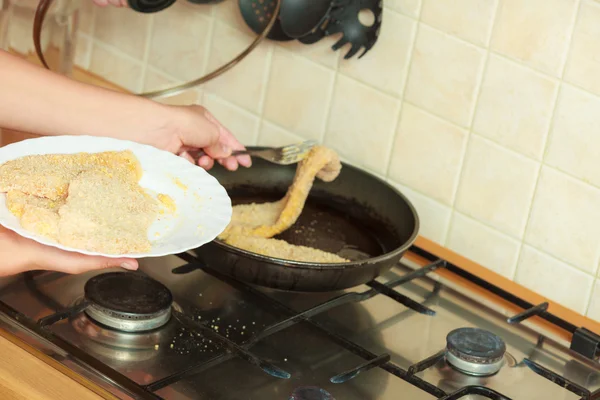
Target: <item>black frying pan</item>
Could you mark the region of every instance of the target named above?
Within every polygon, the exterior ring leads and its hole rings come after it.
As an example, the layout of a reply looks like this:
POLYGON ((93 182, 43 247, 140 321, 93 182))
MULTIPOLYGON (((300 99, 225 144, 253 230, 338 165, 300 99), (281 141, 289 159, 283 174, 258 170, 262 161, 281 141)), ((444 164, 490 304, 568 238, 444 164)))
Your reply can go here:
MULTIPOLYGON (((356 286, 370 281, 391 268, 416 239, 419 226, 418 216, 413 206, 399 191, 373 175, 344 163, 339 177, 328 184, 316 179, 304 209, 297 223, 277 237, 293 244, 308 246, 335 253, 352 261, 347 263, 329 264, 299 262, 268 257, 236 248, 216 240, 195 250, 196 255, 210 268, 238 280, 270 288, 292 291, 316 292, 333 291, 356 286)), ((218 165, 209 172, 226 188, 234 204, 279 200, 284 195, 294 176, 297 165, 283 166, 273 164, 255 157, 251 168, 230 172, 218 165)))

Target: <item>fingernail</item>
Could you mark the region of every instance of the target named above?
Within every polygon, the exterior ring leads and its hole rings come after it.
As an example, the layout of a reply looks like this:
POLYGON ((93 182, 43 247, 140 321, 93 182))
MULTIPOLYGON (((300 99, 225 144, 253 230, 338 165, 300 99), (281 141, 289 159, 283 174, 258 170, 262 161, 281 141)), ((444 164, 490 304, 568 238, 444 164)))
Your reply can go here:
POLYGON ((137 270, 137 268, 132 265, 128 263, 122 263, 121 266, 124 270, 125 269, 133 271, 137 270))
POLYGON ((228 146, 227 146, 223 144, 222 143, 221 148, 224 154, 228 155, 232 152, 231 151, 228 146))
POLYGON ((204 157, 200 159, 198 163, 201 166, 207 166, 208 164, 208 160, 204 157))

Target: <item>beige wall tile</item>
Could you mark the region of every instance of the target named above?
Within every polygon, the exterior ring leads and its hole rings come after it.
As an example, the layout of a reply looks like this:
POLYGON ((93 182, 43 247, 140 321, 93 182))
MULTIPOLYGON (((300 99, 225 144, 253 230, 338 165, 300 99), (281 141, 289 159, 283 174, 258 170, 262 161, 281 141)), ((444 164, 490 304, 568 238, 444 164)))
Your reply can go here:
MULTIPOLYGON (((144 92, 166 89, 172 87, 181 82, 174 79, 150 67, 147 67, 144 82, 144 92)), ((201 96, 199 89, 193 88, 176 95, 155 99, 155 101, 165 104, 176 105, 185 105, 198 104, 201 96)))
POLYGON ((371 88, 344 76, 339 75, 335 86, 329 122, 324 139, 325 144, 334 148, 358 165, 369 168, 378 173, 385 174, 389 160, 388 156, 393 137, 393 133, 400 105, 398 101, 371 88))
POLYGON ((79 8, 79 31, 83 33, 92 34, 92 30, 94 22, 95 13, 97 12, 97 6, 91 1, 81 1, 79 8))
POLYGON ((242 16, 239 7, 239 1, 225 1, 213 6, 214 10, 214 18, 220 22, 227 24, 230 26, 248 33, 250 35, 258 36, 254 33, 253 33, 247 25, 242 16))
POLYGON ((275 46, 272 59, 263 114, 266 118, 288 130, 307 138, 320 140, 323 136, 333 88, 334 72, 302 57, 275 46))
POLYGON ((524 63, 554 76, 559 76, 563 66, 578 0, 529 0, 525 2, 521 0, 500 0, 500 3, 491 42, 491 49, 503 54, 520 60, 524 63))
POLYGON ((550 134, 548 154, 546 158, 547 164, 552 165, 576 177, 600 187, 600 135, 598 131, 600 124, 600 98, 568 85, 562 85, 555 114, 553 127, 550 134))
POLYGON ((207 58, 211 26, 211 20, 204 14, 196 11, 193 5, 189 5, 184 2, 176 2, 173 6, 155 15, 154 23, 149 47, 148 64, 159 69, 180 80, 187 81, 203 76, 206 70, 207 58))
MULTIPOLYGON (((33 29, 33 21, 35 13, 35 7, 31 4, 24 4, 27 6, 21 7, 13 7, 12 11, 9 17, 9 46, 14 49, 24 54, 31 52, 35 52, 32 35, 33 29)), ((42 29, 41 41, 43 51, 45 51, 48 44, 51 38, 51 28, 53 24, 47 22, 42 29)))
POLYGON ((162 90, 173 86, 182 82, 153 67, 149 66, 146 69, 143 87, 144 91, 149 91, 162 90))
POLYGON ((133 92, 138 92, 142 84, 141 80, 142 74, 142 68, 141 64, 108 48, 93 43, 90 65, 90 71, 124 88, 133 92))
POLYGON ((388 173, 389 177, 395 181, 413 188, 445 204, 452 205, 455 191, 459 176, 461 163, 468 132, 405 102, 401 112, 400 120, 392 150, 392 157, 388 173))
POLYGON ((539 163, 503 148, 473 134, 470 139, 464 164, 455 205, 456 209, 505 233, 519 238, 523 235, 533 195, 539 168, 539 163))
POLYGON ((524 155, 538 159, 542 157, 558 89, 558 82, 533 70, 495 55, 491 54, 483 80, 473 124, 474 131, 524 155))
POLYGON ((598 263, 600 248, 597 241, 600 236, 600 206, 600 190, 587 185, 553 169, 547 167, 543 167, 533 203, 529 222, 525 235, 525 242, 563 261, 576 266, 589 273, 595 273, 598 263))
POLYGON ((594 284, 591 299, 586 315, 596 321, 600 321, 600 280, 597 279, 594 284))
POLYGON ((332 46, 339 40, 340 36, 339 34, 323 38, 319 42, 309 45, 305 45, 298 41, 293 41, 277 42, 278 46, 286 49, 293 53, 304 57, 310 60, 318 63, 329 68, 336 69, 338 65, 341 55, 340 51, 333 51, 332 46))
POLYGON ((348 60, 341 59, 339 70, 344 74, 359 80, 385 92, 395 95, 400 95, 403 91, 416 29, 417 22, 401 14, 396 13, 390 10, 386 10, 377 44, 360 60, 355 57, 348 60))
POLYGON ((421 21, 450 34, 454 35, 477 45, 487 45, 490 36, 493 20, 498 0, 423 0, 423 4, 421 12, 421 21))
POLYGON ((600 5, 597 1, 583 0, 574 31, 570 50, 567 61, 564 78, 567 81, 580 86, 597 94, 600 94, 600 61, 596 55, 600 53, 600 5))
MULTIPOLYGON (((240 63, 224 74, 206 83, 206 90, 248 110, 256 113, 261 111, 261 100, 267 76, 270 59, 271 43, 263 43, 257 48, 240 63)), ((212 38, 209 61, 209 71, 212 71, 230 61, 248 46, 253 40, 249 34, 230 27, 221 22, 216 22, 212 38)))
POLYGON ((581 313, 585 313, 593 282, 593 277, 562 262, 544 253, 529 246, 524 246, 519 259, 515 281, 560 304, 581 313))
POLYGON ((77 36, 75 57, 74 60, 74 64, 79 67, 88 70, 91 56, 92 44, 92 40, 90 37, 79 34, 77 36))
POLYGON ((452 209, 448 206, 434 200, 427 196, 417 192, 406 186, 392 181, 390 181, 400 192, 406 196, 416 209, 420 222, 419 236, 420 235, 443 245, 448 230, 452 209))
POLYGON ((404 14, 414 18, 418 18, 420 13, 421 5, 421 0, 385 0, 385 6, 400 12, 404 13, 404 14))
POLYGON ((448 236, 446 246, 473 261, 482 265, 491 270, 509 278, 513 277, 518 256, 518 252, 521 244, 516 240, 499 232, 455 211, 448 236))
POLYGON ((96 11, 94 36, 99 40, 115 47, 136 59, 142 59, 144 55, 145 44, 148 37, 149 27, 150 21, 153 16, 146 14, 136 12, 128 8, 105 7, 96 11))
POLYGON ((484 52, 478 48, 421 24, 417 36, 406 88, 405 98, 415 104, 423 108, 462 126, 469 126, 475 102, 476 87, 483 66, 484 52))
POLYGON ((257 142, 257 145, 262 146, 271 146, 276 147, 288 145, 288 144, 301 142, 304 139, 279 127, 265 120, 261 124, 257 142))
POLYGON ((258 137, 259 117, 214 95, 207 94, 204 99, 204 106, 231 132, 236 136, 241 143, 247 146, 255 145, 258 137))

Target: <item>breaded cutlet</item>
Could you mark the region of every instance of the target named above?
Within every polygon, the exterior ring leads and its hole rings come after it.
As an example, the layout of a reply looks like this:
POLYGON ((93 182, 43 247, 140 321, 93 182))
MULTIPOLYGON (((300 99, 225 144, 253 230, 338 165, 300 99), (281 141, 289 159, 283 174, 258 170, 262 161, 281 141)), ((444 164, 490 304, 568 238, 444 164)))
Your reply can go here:
POLYGON ((142 169, 140 163, 132 152, 128 151, 113 151, 97 153, 57 154, 26 156, 0 164, 0 192, 8 192, 12 190, 17 190, 24 193, 54 200, 60 199, 66 195, 71 180, 83 171, 91 169, 102 169, 122 179, 139 181, 142 175, 142 169))
POLYGON ((59 219, 58 210, 65 202, 63 198, 56 200, 52 200, 27 194, 13 189, 6 194, 6 204, 9 211, 20 219, 21 226, 25 229, 54 240, 58 240, 58 223, 59 219))
POLYGON ((288 229, 296 222, 302 211, 316 177, 326 182, 334 181, 340 173, 342 166, 339 156, 331 149, 321 146, 314 146, 298 166, 293 181, 286 194, 281 200, 275 202, 244 204, 234 206, 231 221, 226 230, 218 237, 229 245, 260 254, 283 259, 308 262, 339 263, 348 261, 336 255, 309 247, 292 245, 282 240, 272 238, 288 229))
POLYGON ((116 179, 111 172, 97 169, 91 169, 81 173, 70 182, 66 204, 59 209, 58 241, 66 246, 113 254, 119 254, 137 252, 145 252, 151 250, 151 244, 148 238, 148 229, 157 216, 159 208, 157 201, 149 195, 134 181, 130 179, 116 179))
POLYGON ((270 257, 280 258, 286 260, 291 260, 303 262, 334 263, 341 263, 349 261, 335 254, 309 247, 290 244, 283 240, 244 235, 231 235, 227 241, 229 245, 259 254, 270 257))
POLYGON ((58 212, 58 210, 65 202, 64 197, 57 200, 53 200, 46 198, 27 194, 17 190, 11 190, 6 195, 6 204, 8 209, 11 213, 19 218, 23 215, 26 207, 40 208, 49 210, 54 212, 58 212))

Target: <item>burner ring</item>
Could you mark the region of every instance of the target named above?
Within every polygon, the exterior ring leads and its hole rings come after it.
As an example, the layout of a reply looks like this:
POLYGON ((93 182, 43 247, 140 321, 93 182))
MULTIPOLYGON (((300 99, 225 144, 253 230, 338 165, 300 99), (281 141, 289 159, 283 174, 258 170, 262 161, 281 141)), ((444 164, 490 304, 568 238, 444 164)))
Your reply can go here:
POLYGON ((447 336, 447 344, 446 359, 449 364, 460 371, 466 374, 476 376, 487 376, 492 375, 498 372, 504 363, 504 357, 506 350, 506 346, 503 340, 496 335, 488 331, 477 328, 460 328, 450 332, 447 336))
POLYGON ((127 332, 141 332, 155 329, 162 326, 168 322, 171 316, 171 309, 173 302, 172 294, 163 284, 145 275, 137 273, 113 272, 98 275, 87 281, 84 288, 85 298, 90 304, 84 312, 92 319, 108 327, 127 332))
POLYGON ((171 307, 159 313, 151 315, 140 315, 120 313, 98 306, 94 304, 90 304, 85 311, 88 316, 97 322, 111 328, 126 332, 139 332, 152 330, 164 325, 168 322, 171 316, 171 307))

